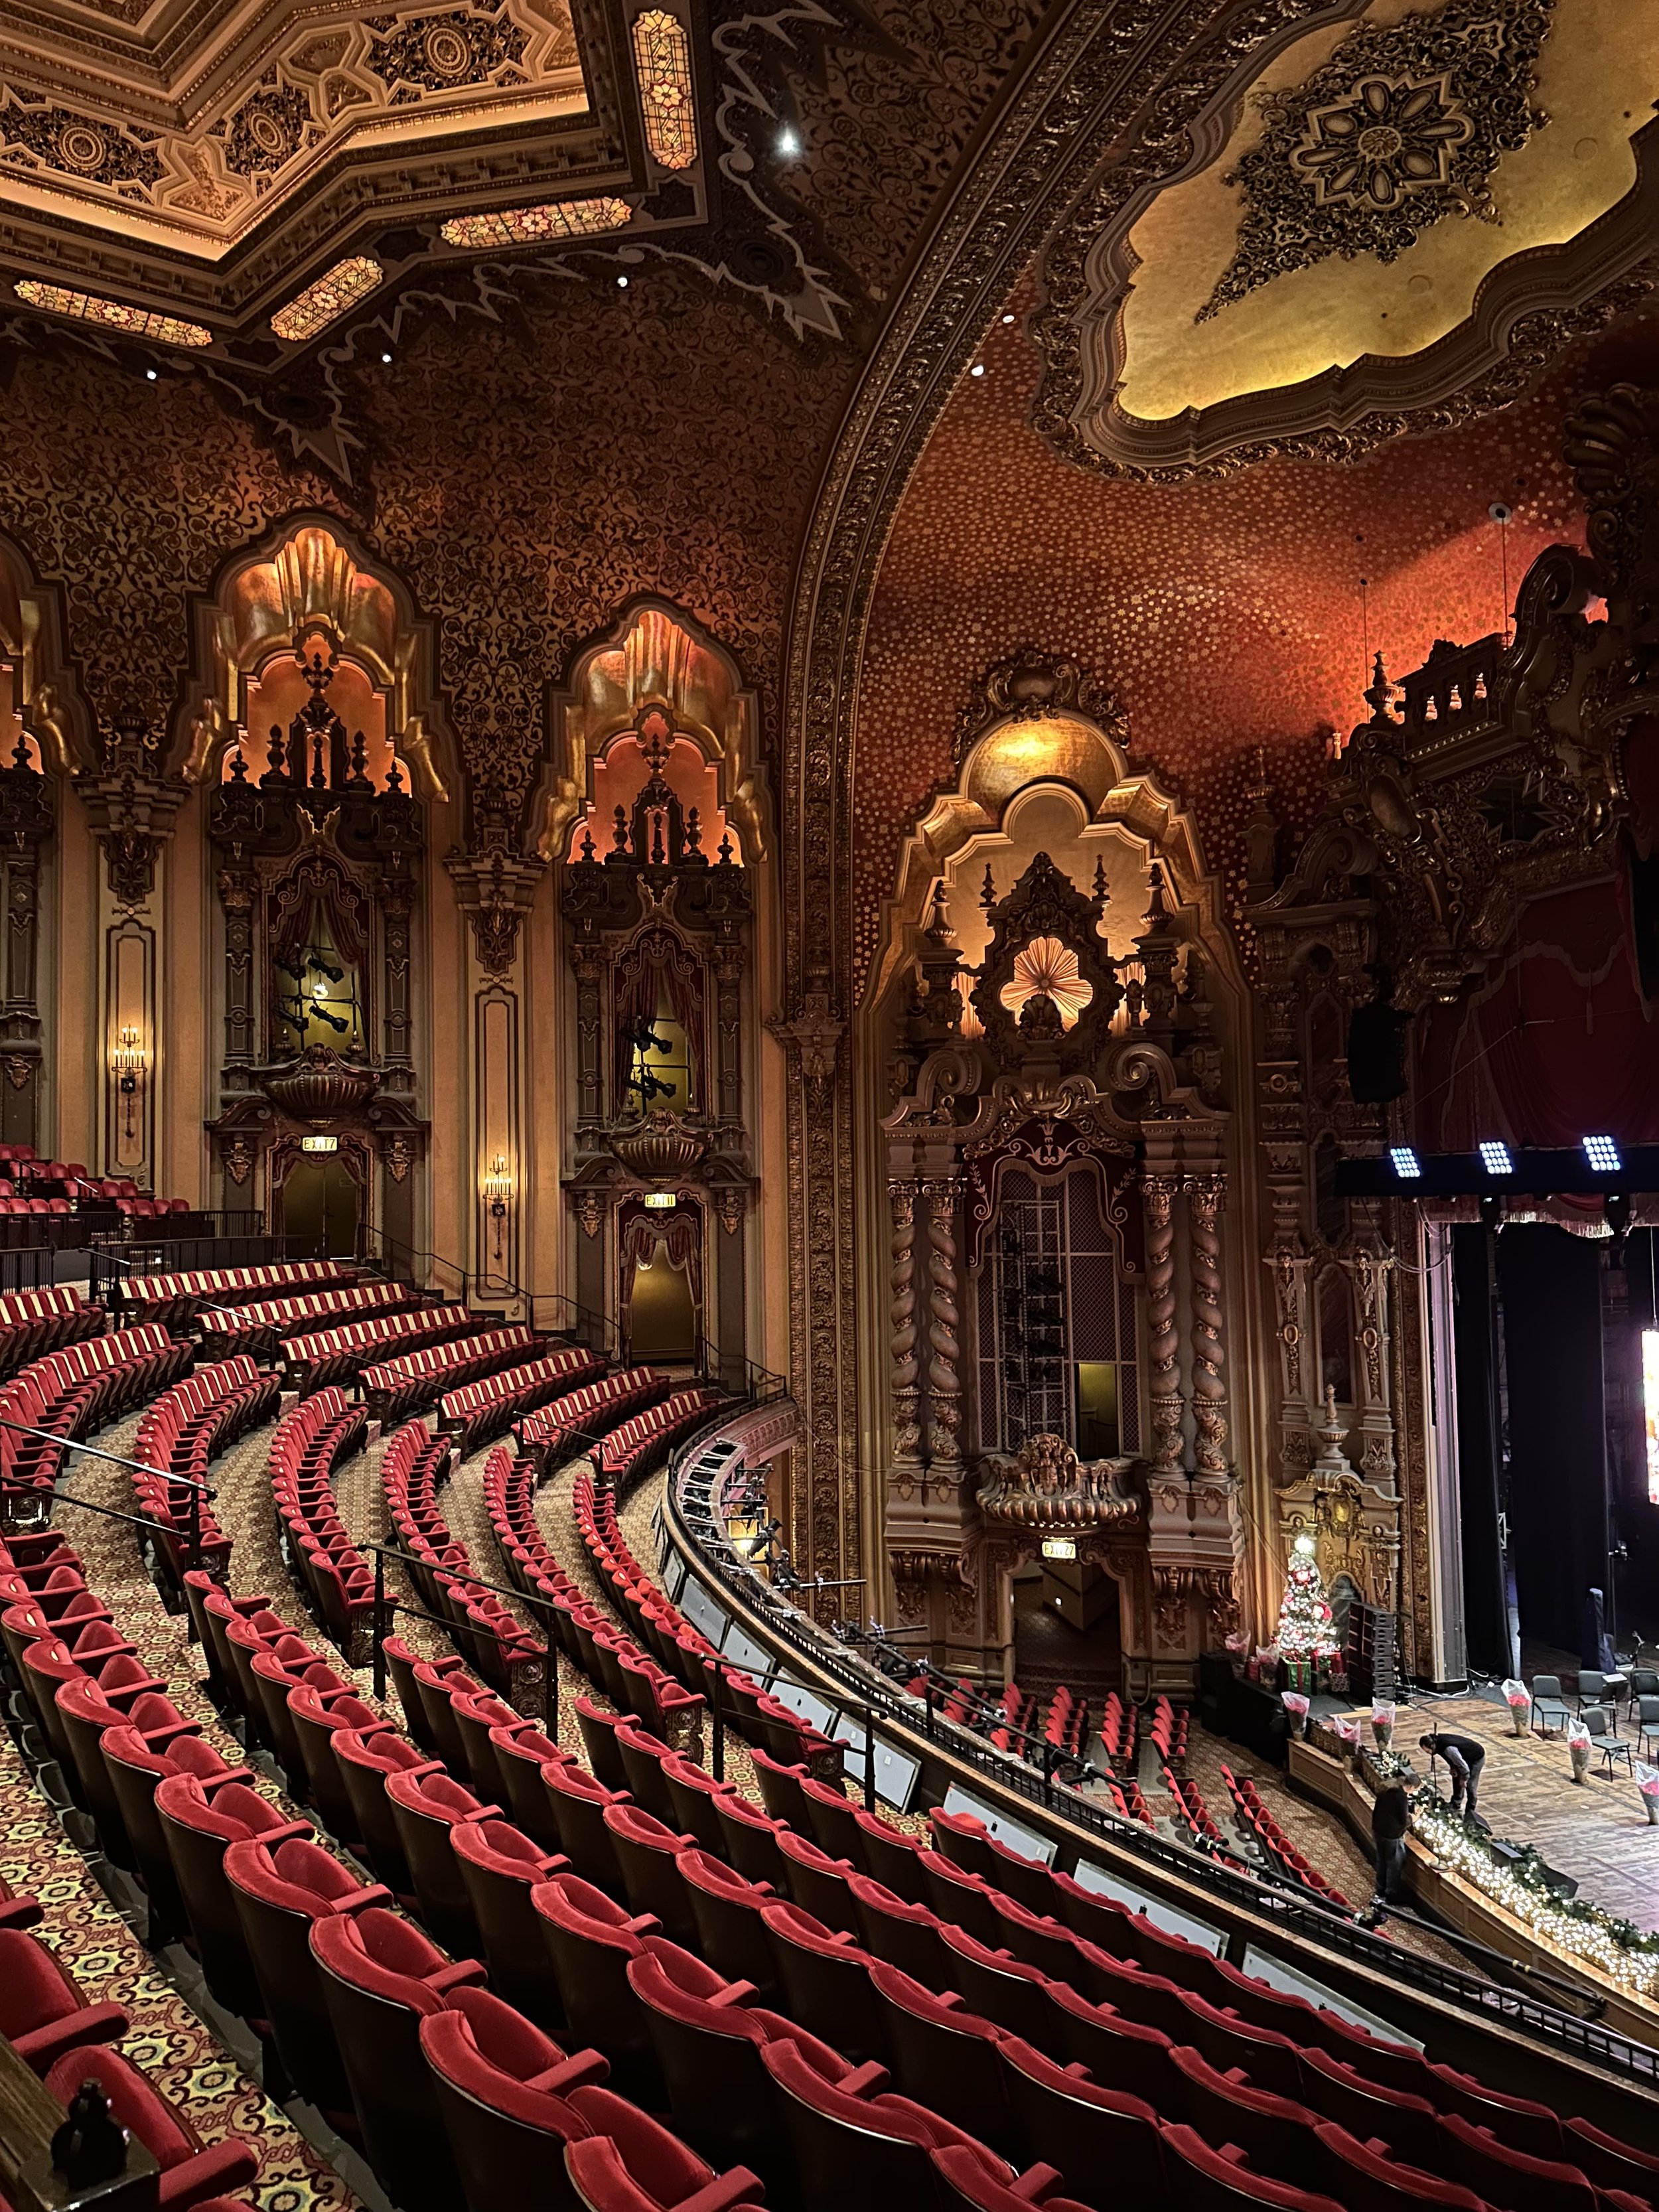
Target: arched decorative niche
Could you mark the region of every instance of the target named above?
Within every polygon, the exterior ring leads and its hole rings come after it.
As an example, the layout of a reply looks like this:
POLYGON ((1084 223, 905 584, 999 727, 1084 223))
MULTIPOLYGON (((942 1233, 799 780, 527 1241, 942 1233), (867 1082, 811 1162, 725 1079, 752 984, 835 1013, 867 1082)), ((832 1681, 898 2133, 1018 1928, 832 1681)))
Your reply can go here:
POLYGON ((571 1052, 563 1182, 574 1237, 576 1299, 628 1328, 668 1281, 722 1367, 736 1376, 749 1356, 749 1283, 760 1251, 754 1212, 759 1085, 757 935, 769 871, 770 805, 757 761, 757 702, 726 650, 676 608, 650 599, 634 603, 605 633, 582 647, 551 704, 552 761, 538 802, 540 855, 559 865, 560 994, 571 1052))
POLYGON ((221 1040, 216 1092, 207 1118, 223 1206, 286 1215, 285 1187, 301 1163, 331 1157, 346 1164, 359 1233, 380 1230, 412 1246, 428 1129, 424 1103, 431 1057, 422 920, 430 896, 431 817, 449 811, 459 759, 434 682, 434 638, 399 580, 374 564, 332 519, 300 515, 228 562, 195 611, 193 678, 169 739, 178 773, 202 793, 205 854, 220 923, 210 1000, 221 1040))
POLYGON ((958 776, 908 840, 860 1022, 863 1077, 883 1138, 872 1151, 871 1275, 884 1280, 881 1499, 896 1612, 946 1664, 999 1680, 1009 1660, 1010 1578, 1046 1545, 1121 1583, 1123 1679, 1133 1690, 1190 1686, 1200 1651, 1237 1622, 1242 1547, 1225 1349, 1237 1290, 1223 1232, 1228 1193, 1238 1185, 1237 1107, 1249 1103, 1244 982, 1189 816, 1151 774, 1128 767, 1121 720, 1103 684, 1030 650, 988 673, 958 732, 958 776))

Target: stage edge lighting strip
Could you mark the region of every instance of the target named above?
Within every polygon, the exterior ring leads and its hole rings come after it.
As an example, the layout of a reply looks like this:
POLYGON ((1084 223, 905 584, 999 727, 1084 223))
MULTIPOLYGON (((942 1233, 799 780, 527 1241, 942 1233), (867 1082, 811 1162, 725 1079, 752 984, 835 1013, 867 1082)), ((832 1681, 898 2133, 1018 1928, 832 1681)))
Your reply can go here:
POLYGON ((1659 1328, 1642 1331, 1642 1356, 1648 1498, 1650 1504, 1659 1506, 1659 1328))
POLYGON ((212 345, 214 332, 202 325, 55 285, 24 279, 15 283, 15 295, 27 306, 47 313, 91 323, 123 335, 179 347, 197 349, 212 345))
POLYGON ((452 246, 478 248, 580 237, 621 228, 629 222, 632 212, 627 202, 616 197, 557 202, 527 208, 454 218, 440 226, 442 239, 452 246))
POLYGON ((308 339, 333 322, 356 303, 378 288, 384 279, 380 265, 368 256, 355 256, 340 262, 270 318, 270 327, 279 338, 291 342, 308 339))

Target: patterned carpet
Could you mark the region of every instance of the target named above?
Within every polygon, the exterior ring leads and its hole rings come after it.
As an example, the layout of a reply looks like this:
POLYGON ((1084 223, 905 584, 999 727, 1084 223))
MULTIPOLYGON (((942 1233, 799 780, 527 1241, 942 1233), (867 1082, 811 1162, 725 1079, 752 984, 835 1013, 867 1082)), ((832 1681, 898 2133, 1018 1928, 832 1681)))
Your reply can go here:
MULTIPOLYGON (((358 2200, 224 2048, 161 1971, 104 1892, 87 1859, 69 1839, 9 1734, 0 1730, 0 1878, 41 1902, 46 1917, 35 1933, 58 1953, 91 2002, 117 2002, 128 2010, 132 2028, 118 2047, 168 2096, 187 2108, 193 2125, 209 2143, 232 2138, 251 2145, 260 2163, 248 2193, 261 2212, 349 2212, 358 2200)), ((88 1577, 182 1712, 202 1722, 204 1735, 232 1759, 241 1752, 195 1685, 197 1658, 186 1642, 184 1623, 166 1614, 125 1524, 64 1506, 57 1517, 85 1562, 88 1577)), ((132 1502, 125 1474, 103 1463, 82 1459, 64 1492, 130 1510, 132 1502)), ((107 1431, 99 1440, 106 1450, 130 1452, 136 1421, 107 1431)), ((274 1784, 261 1782, 262 1794, 285 1803, 274 1784)))

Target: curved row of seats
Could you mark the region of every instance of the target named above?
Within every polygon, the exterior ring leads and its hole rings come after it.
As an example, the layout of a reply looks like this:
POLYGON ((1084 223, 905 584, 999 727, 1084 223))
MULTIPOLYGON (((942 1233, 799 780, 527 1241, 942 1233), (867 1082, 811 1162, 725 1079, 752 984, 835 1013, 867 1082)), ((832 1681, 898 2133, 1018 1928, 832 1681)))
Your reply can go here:
POLYGON ((270 1419, 278 1404, 279 1378, 262 1374, 250 1358, 243 1357, 199 1367, 151 1404, 139 1422, 134 1448, 133 1486, 139 1510, 163 1526, 155 1539, 154 1566, 161 1566, 167 1589, 181 1600, 185 1566, 204 1564, 222 1577, 232 1547, 199 1488, 205 1485, 210 1464, 244 1434, 270 1419), (198 1556, 189 1556, 194 1531, 198 1556))
POLYGON ((196 1317, 204 1357, 218 1358, 245 1352, 265 1362, 276 1359, 282 1340, 348 1320, 393 1313, 427 1303, 421 1293, 407 1284, 375 1280, 320 1291, 221 1307, 202 1304, 196 1317))
POLYGON ((453 1436, 462 1459, 506 1433, 515 1421, 603 1376, 605 1364, 598 1353, 582 1347, 568 1347, 443 1391, 436 1401, 437 1426, 453 1436))
POLYGON ((1292 1844, 1248 1778, 1241 1782, 1224 1764, 1221 1770, 1241 1828, 1255 1838, 1270 1862, 1288 1878, 1349 1912, 1354 1909, 1347 1899, 1292 1844))
POLYGON ((0 2033, 40 2079, 46 2092, 66 2112, 80 2088, 90 2080, 103 2093, 115 2123, 149 2149, 160 2168, 158 2203, 170 2212, 246 2212, 246 2206, 219 2193, 252 2181, 258 2167, 255 2154, 245 2144, 227 2142, 206 2147, 179 2106, 162 2095, 133 2062, 106 2046, 126 2037, 131 2024, 125 2008, 112 2002, 90 2003, 48 1942, 27 1931, 41 1924, 44 1909, 35 1898, 16 1894, 0 1881, 0 2033))
MULTIPOLYGON (((481 1328, 471 1316, 465 1328, 426 1350, 410 1350, 364 1369, 359 1381, 372 1413, 388 1424, 404 1421, 432 1407, 446 1392, 490 1376, 517 1364, 542 1347, 543 1339, 526 1323, 481 1328)), ((591 1356, 572 1351, 563 1355, 574 1364, 591 1356)))
POLYGON ((1127 1783, 1136 1773, 1139 1753, 1139 1722, 1138 1707, 1115 1690, 1109 1692, 1103 1706, 1099 1741, 1110 1770, 1121 1782, 1127 1783))
POLYGON ((601 1439, 598 1457, 599 1472, 607 1481, 622 1482, 637 1479, 658 1462, 673 1445, 702 1425, 725 1400, 722 1392, 710 1386, 699 1385, 672 1392, 656 1404, 613 1424, 601 1439))
POLYGON ((1194 1781, 1173 1774, 1166 1765, 1161 1768, 1162 1784, 1170 1796, 1173 1820, 1192 1844, 1222 1863, 1237 1868, 1241 1864, 1213 1818, 1200 1788, 1194 1781))
POLYGON ((413 1563, 404 1562, 423 1607, 446 1621, 468 1662, 504 1697, 515 1703, 532 1697, 541 1685, 547 1661, 547 1647, 522 1626, 500 1597, 476 1577, 465 1545, 453 1536, 438 1504, 437 1489, 455 1462, 453 1440, 433 1433, 417 1419, 399 1429, 391 1439, 381 1462, 382 1486, 393 1531, 413 1563))
POLYGON ((368 1414, 336 1387, 302 1400, 278 1424, 271 1443, 270 1464, 273 1499, 287 1562, 301 1577, 315 1617, 352 1665, 365 1663, 374 1626, 374 1572, 340 1517, 332 1484, 333 1467, 362 1449, 368 1431, 368 1414))
POLYGON ((1062 1685, 1054 1694, 1044 1720, 1042 1732, 1044 1742, 1073 1757, 1080 1756, 1086 1738, 1089 1708, 1088 1700, 1076 1698, 1069 1688, 1062 1685))
POLYGON ((64 1445, 106 1422, 118 1419, 155 1392, 167 1389, 191 1363, 192 1346, 177 1342, 159 1327, 147 1326, 81 1338, 27 1364, 0 1389, 0 1478, 9 1486, 30 1487, 45 1496, 52 1491, 62 1464, 64 1445))
POLYGON ((659 1401, 671 1390, 670 1378, 650 1366, 637 1366, 605 1374, 532 1412, 517 1423, 514 1431, 520 1450, 534 1459, 538 1476, 551 1472, 573 1447, 586 1451, 597 1437, 659 1401))
POLYGON ((62 1346, 105 1332, 108 1318, 103 1305, 85 1302, 71 1286, 62 1285, 0 1296, 0 1376, 9 1376, 17 1369, 62 1346))
POLYGON ((356 1267, 337 1260, 317 1259, 239 1267, 131 1275, 118 1286, 123 1306, 140 1318, 177 1329, 191 1322, 204 1305, 231 1307, 256 1303, 265 1298, 351 1285, 359 1279, 356 1267))
MULTIPOLYGON (((800 1760, 816 1778, 838 1782, 843 1765, 842 1750, 739 1670, 728 1664, 641 1570, 619 1528, 613 1488, 580 1473, 573 1486, 573 1508, 579 1536, 596 1572, 644 1650, 641 1659, 674 1674, 712 1706, 717 1698, 724 1723, 736 1728, 757 1757, 762 1753, 786 1765, 800 1760)), ((609 1639, 595 1633, 592 1644, 603 1660, 609 1639)))
POLYGON ((1162 1767, 1177 1774, 1183 1772, 1188 1748, 1189 1717, 1186 1708, 1176 1706, 1168 1697, 1160 1693, 1153 1700, 1152 1716, 1147 1732, 1162 1767))
POLYGON ((331 1327, 283 1339, 276 1350, 287 1387, 304 1394, 334 1384, 347 1385, 358 1378, 363 1369, 387 1358, 446 1342, 477 1328, 477 1318, 465 1304, 447 1304, 376 1313, 367 1318, 342 1322, 331 1327))

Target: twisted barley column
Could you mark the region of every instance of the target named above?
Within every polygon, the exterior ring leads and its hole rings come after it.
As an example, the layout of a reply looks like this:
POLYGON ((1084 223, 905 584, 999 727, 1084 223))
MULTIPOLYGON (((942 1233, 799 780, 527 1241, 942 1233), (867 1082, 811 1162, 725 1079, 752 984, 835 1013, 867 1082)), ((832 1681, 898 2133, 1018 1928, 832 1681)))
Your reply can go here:
POLYGON ((1195 1436, 1194 1466, 1200 1474, 1223 1475, 1227 1472, 1227 1425, 1224 1359, 1221 1257, 1218 1223, 1224 1186, 1220 1175, 1188 1177, 1185 1185, 1188 1203, 1192 1279, 1192 1381, 1195 1436))
POLYGON ((918 1464, 920 1437, 916 1306, 915 1279, 915 1185, 894 1179, 888 1185, 892 1221, 890 1322, 890 1385, 896 1466, 906 1468, 918 1464))
POLYGON ((929 1291, 927 1386, 933 1466, 948 1472, 960 1468, 962 1458, 959 1434, 962 1415, 958 1361, 957 1243, 954 1222, 957 1192, 954 1180, 946 1179, 923 1186, 928 1208, 927 1228, 929 1291))
POLYGON ((1150 1406, 1153 1433, 1153 1463, 1158 1471, 1169 1472, 1179 1468, 1182 1455, 1182 1402, 1179 1382, 1174 1243, 1174 1202, 1178 1185, 1175 1177, 1150 1176, 1142 1181, 1147 1280, 1147 1312, 1151 1370, 1150 1406))

